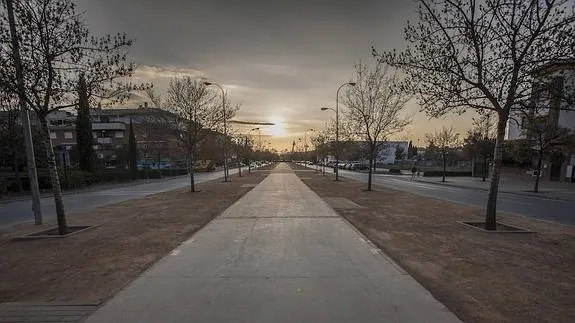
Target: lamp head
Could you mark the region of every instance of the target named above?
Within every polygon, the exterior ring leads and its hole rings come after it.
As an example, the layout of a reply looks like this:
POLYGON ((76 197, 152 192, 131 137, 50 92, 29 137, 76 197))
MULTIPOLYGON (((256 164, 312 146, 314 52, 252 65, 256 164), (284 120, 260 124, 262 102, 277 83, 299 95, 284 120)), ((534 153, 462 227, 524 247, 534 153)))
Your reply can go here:
POLYGON ((213 84, 212 82, 204 81, 203 83, 205 86, 209 86, 213 84))
POLYGON ((355 86, 356 84, 356 82, 349 82, 348 84, 351 86, 355 86))
POLYGON ((329 109, 330 108, 324 107, 323 108, 322 106, 321 111, 325 111, 329 109))

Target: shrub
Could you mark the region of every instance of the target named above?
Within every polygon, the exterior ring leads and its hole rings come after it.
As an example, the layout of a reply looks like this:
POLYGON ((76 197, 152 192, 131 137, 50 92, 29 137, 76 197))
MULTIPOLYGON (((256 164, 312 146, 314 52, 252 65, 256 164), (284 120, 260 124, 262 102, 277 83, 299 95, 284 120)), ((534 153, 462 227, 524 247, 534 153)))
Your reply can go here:
MULTIPOLYGON (((472 176, 472 172, 470 171, 446 171, 446 173, 445 173, 447 177, 463 177, 472 176)), ((432 171, 424 171, 423 176, 426 177, 438 177, 443 176, 443 171, 439 171, 436 170, 432 171)))

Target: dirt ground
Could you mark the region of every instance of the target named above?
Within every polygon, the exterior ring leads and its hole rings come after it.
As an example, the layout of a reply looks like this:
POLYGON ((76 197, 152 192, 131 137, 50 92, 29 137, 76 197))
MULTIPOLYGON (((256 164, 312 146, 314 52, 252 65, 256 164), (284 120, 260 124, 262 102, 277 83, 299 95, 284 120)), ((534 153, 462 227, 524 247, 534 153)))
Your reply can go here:
POLYGON ((188 188, 153 195, 93 209, 85 212, 67 215, 70 225, 97 225, 96 228, 62 239, 50 239, 27 241, 11 241, 10 237, 51 227, 53 223, 37 227, 25 224, 0 231, 0 302, 21 301, 68 301, 97 303, 113 295, 151 265, 188 238, 216 216, 222 212, 251 189, 240 187, 244 184, 256 184, 265 178, 265 167, 248 174, 244 172, 244 177, 232 176, 231 183, 224 183, 222 179, 196 185, 200 192, 190 193, 188 188))
MULTIPOLYGON (((365 192, 366 184, 344 178, 342 182, 335 182, 330 168, 325 177, 313 172, 295 171, 305 183, 321 197, 345 197, 362 206, 362 208, 336 210, 397 262, 461 319, 466 322, 575 322, 575 228, 499 213, 499 218, 502 222, 537 231, 529 234, 486 233, 460 225, 457 221, 484 219, 482 209, 375 186, 375 191, 365 192)), ((301 166, 293 166, 297 171, 301 166)))

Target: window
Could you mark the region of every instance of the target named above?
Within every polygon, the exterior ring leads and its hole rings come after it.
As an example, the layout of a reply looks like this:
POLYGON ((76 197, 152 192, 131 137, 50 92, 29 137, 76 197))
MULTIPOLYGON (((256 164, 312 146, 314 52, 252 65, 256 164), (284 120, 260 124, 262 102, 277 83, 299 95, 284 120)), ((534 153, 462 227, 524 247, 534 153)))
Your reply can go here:
POLYGON ((57 134, 54 132, 50 132, 50 139, 57 139, 57 134))
POLYGON ((122 131, 116 131, 115 136, 117 138, 123 138, 124 136, 124 132, 122 131))
POLYGON ((64 132, 64 139, 73 139, 73 133, 71 132, 64 132))

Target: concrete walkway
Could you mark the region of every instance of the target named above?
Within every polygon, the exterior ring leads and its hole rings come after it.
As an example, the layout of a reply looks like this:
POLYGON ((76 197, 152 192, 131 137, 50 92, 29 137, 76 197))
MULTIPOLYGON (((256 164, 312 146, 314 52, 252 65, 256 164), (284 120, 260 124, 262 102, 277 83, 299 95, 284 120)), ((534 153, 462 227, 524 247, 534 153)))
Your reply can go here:
POLYGON ((281 164, 265 180, 191 238, 173 251, 114 297, 88 319, 87 323, 106 322, 318 322, 459 322, 457 318, 435 299, 420 285, 368 242, 320 198, 299 180, 286 164, 281 164))

